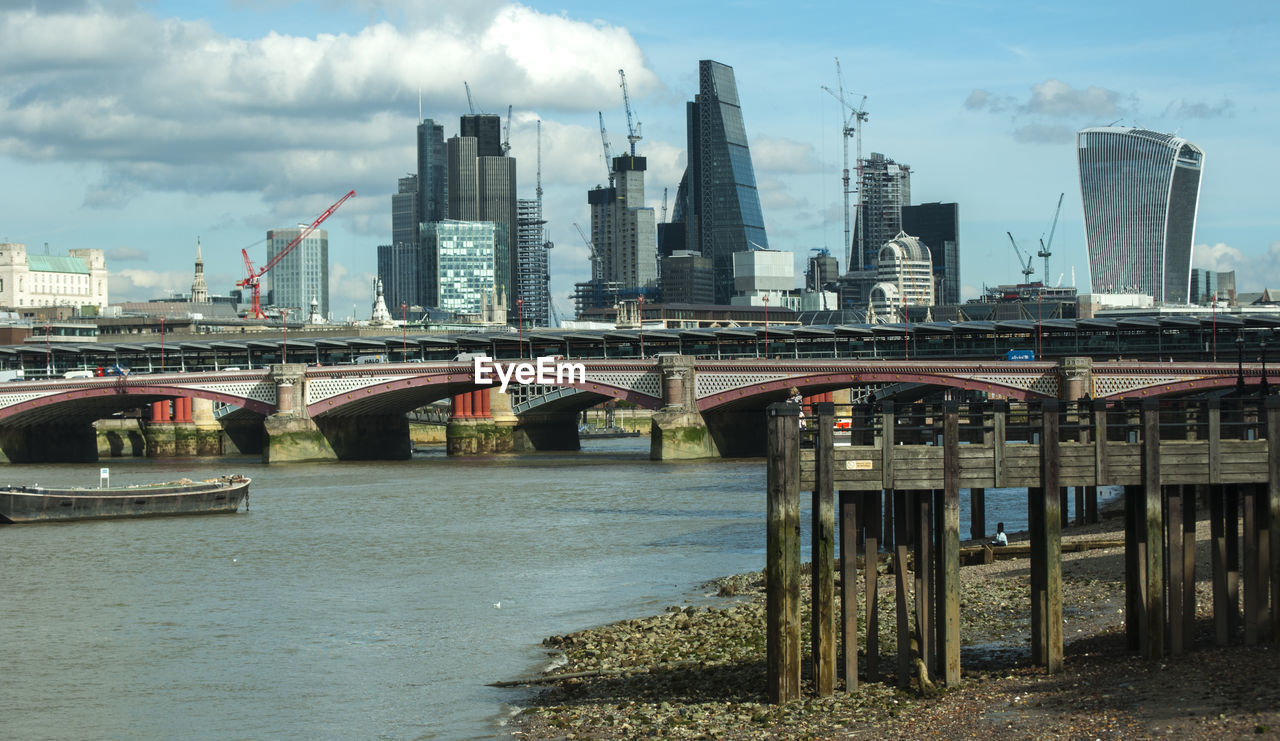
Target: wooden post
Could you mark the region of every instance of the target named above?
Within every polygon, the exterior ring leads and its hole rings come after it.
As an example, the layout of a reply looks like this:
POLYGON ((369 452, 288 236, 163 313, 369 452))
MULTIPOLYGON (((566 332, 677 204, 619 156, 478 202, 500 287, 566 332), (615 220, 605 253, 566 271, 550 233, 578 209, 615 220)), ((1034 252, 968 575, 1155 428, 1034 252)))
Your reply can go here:
POLYGON ((1098 486, 1085 486, 1085 510, 1086 522, 1090 524, 1094 524, 1099 522, 1098 502, 1098 486))
MULTIPOLYGON (((829 402, 814 404, 818 428, 815 443, 815 484, 812 492, 811 557, 812 572, 811 585, 811 650, 815 691, 819 697, 827 697, 834 693, 836 670, 836 654, 834 600, 834 566, 835 544, 834 501, 834 404, 829 402)), ((856 526, 853 547, 856 551, 856 526)))
POLYGON ((1227 564, 1226 518, 1223 485, 1212 484, 1209 488, 1213 598, 1213 608, 1216 646, 1227 646, 1230 642, 1230 631, 1231 621, 1229 615, 1227 564))
POLYGON ((1265 410, 1267 421, 1268 449, 1268 466, 1267 509, 1269 540, 1269 552, 1268 567, 1270 574, 1270 613, 1271 641, 1280 641, 1280 396, 1267 396, 1265 403, 1265 410))
MULTIPOLYGON (((881 494, 877 490, 865 493, 862 516, 865 523, 864 556, 866 627, 866 676, 870 682, 879 678, 879 648, 878 633, 879 629, 878 590, 878 558, 879 546, 877 534, 880 530, 880 508, 881 494)), ((850 627, 856 631, 856 620, 850 627)))
POLYGON ((1229 630, 1233 636, 1238 633, 1241 623, 1239 590, 1240 586, 1240 546, 1239 541, 1240 519, 1240 485, 1225 486, 1225 540, 1227 556, 1227 590, 1229 630))
POLYGON ((1257 512, 1257 485, 1246 483, 1243 487, 1243 535, 1244 533, 1242 579, 1244 583, 1243 593, 1244 611, 1244 633, 1246 645, 1256 645, 1259 639, 1260 622, 1258 581, 1259 547, 1257 512))
POLYGON ((1170 655, 1180 655, 1184 649, 1184 597, 1183 518, 1182 485, 1169 485, 1167 489, 1167 543, 1168 607, 1169 647, 1170 655))
POLYGON ((1003 488, 1006 484, 1006 469, 1004 451, 1006 439, 1006 426, 1008 410, 1008 403, 1000 400, 993 403, 992 420, 993 480, 995 488, 1003 488))
MULTIPOLYGON (((856 540, 858 529, 858 500, 864 495, 849 491, 840 491, 839 496, 841 587, 840 593, 842 614, 840 629, 844 655, 843 664, 846 681, 846 692, 858 689, 857 580, 858 574, 856 564, 857 553, 856 540)), ((869 555, 864 566, 864 570, 874 569, 873 555, 869 555)), ((868 611, 872 610, 869 603, 868 611)))
POLYGON ((768 457, 767 462, 767 512, 766 613, 767 687, 769 702, 776 704, 788 702, 800 696, 801 659, 799 489, 799 405, 776 402, 767 408, 768 457))
POLYGON ((1144 656, 1152 660, 1161 660, 1165 653, 1165 607, 1163 546, 1164 542, 1163 499, 1160 477, 1159 403, 1158 399, 1144 399, 1141 412, 1142 434, 1142 470, 1144 497, 1142 540, 1145 546, 1145 577, 1143 607, 1143 625, 1145 632, 1142 649, 1144 656))
POLYGON ((1052 399, 1043 401, 1040 440, 1040 488, 1029 490, 1029 518, 1031 527, 1032 645, 1033 662, 1044 666, 1051 672, 1061 671, 1063 659, 1063 621, 1061 555, 1061 504, 1058 402, 1052 399))
POLYGON ((1077 526, 1085 525, 1086 521, 1085 487, 1081 486, 1074 486, 1074 493, 1075 515, 1074 519, 1077 526))
POLYGON ((959 540, 959 492, 960 486, 959 429, 958 406, 953 402, 947 402, 944 413, 944 455, 942 511, 942 526, 939 539, 939 571, 942 623, 940 634, 943 639, 939 646, 939 658, 941 677, 947 686, 958 686, 960 678, 959 540))
POLYGON ((936 669, 933 630, 932 558, 932 492, 927 489, 910 492, 915 514, 913 519, 914 529, 913 537, 914 541, 915 612, 918 644, 920 657, 931 672, 936 669))
POLYGON ((1143 547, 1140 541, 1139 516, 1139 499, 1142 490, 1140 486, 1127 485, 1123 488, 1125 529, 1124 533, 1125 547, 1124 553, 1125 571, 1125 618, 1126 648, 1137 651, 1141 646, 1142 626, 1142 565, 1144 554, 1143 547))
POLYGON ((1184 644, 1188 649, 1195 644, 1196 606, 1196 546, 1197 524, 1197 493, 1206 487, 1202 485, 1185 485, 1183 491, 1183 530, 1182 534, 1183 542, 1183 618, 1184 624, 1183 628, 1184 644))
POLYGON ((1221 449, 1221 397, 1210 397, 1206 402, 1207 430, 1209 445, 1208 469, 1209 484, 1222 484, 1220 459, 1221 449))
POLYGON ((894 514, 894 564, 896 595, 897 659, 896 676, 897 687, 906 688, 909 684, 911 664, 910 645, 910 622, 907 599, 908 584, 906 575, 908 558, 908 514, 909 510, 907 492, 903 491, 893 490, 894 514))
POLYGON ((985 488, 969 488, 971 517, 970 536, 971 540, 985 540, 985 488))
POLYGON ((1060 487, 1059 492, 1060 529, 1066 529, 1069 525, 1069 493, 1067 487, 1060 487))
POLYGON ((1093 404, 1093 432, 1095 460, 1095 482, 1098 487, 1110 483, 1109 466, 1109 450, 1107 445, 1109 437, 1107 415, 1107 401, 1103 399, 1094 399, 1093 404))
POLYGON ((894 514, 896 499, 893 493, 893 450, 895 442, 895 418, 893 402, 887 399, 880 406, 881 428, 882 481, 884 505, 884 542, 887 548, 894 548, 896 532, 894 514))

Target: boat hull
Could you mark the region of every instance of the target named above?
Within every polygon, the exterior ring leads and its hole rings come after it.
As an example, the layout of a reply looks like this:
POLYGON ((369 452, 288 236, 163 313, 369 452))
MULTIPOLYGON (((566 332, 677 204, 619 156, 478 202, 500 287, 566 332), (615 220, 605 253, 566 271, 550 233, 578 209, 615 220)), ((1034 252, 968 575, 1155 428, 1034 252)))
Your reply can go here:
POLYGON ((59 490, 34 487, 19 487, 0 489, 0 523, 24 523, 207 514, 234 514, 247 498, 250 479, 242 477, 228 477, 201 482, 185 482, 118 489, 84 490, 59 490))

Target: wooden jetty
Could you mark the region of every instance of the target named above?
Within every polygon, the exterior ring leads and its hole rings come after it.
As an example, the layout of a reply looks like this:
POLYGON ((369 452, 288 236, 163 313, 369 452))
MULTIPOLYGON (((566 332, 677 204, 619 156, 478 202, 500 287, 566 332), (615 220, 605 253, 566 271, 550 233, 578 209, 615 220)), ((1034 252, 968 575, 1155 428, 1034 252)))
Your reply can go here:
POLYGON ((812 647, 814 687, 819 696, 835 691, 839 651, 847 691, 858 687, 857 588, 865 590, 865 663, 860 673, 871 681, 880 678, 876 569, 866 568, 859 582, 857 547, 872 555, 886 548, 894 565, 898 631, 896 679, 904 687, 918 658, 933 679, 949 686, 960 682, 960 490, 971 492, 971 538, 985 538, 983 491, 995 487, 1027 488, 1029 530, 1031 642, 1033 663, 1055 673, 1063 662, 1062 529, 1066 524, 1068 488, 1075 489, 1077 522, 1097 521, 1097 486, 1123 486, 1126 646, 1152 660, 1189 649, 1194 634, 1196 503, 1206 504, 1210 515, 1215 643, 1228 645, 1242 624, 1245 645, 1276 639, 1280 594, 1280 445, 1270 445, 1271 430, 1280 437, 1280 396, 1158 400, 1006 403, 1000 402, 854 406, 848 446, 833 444, 834 404, 815 404, 802 432, 798 404, 773 404, 767 410, 767 681, 770 701, 781 703, 800 697, 800 491, 812 491, 812 647), (842 622, 835 626, 834 550, 839 526, 842 622), (907 612, 908 590, 916 595, 914 615, 907 612))

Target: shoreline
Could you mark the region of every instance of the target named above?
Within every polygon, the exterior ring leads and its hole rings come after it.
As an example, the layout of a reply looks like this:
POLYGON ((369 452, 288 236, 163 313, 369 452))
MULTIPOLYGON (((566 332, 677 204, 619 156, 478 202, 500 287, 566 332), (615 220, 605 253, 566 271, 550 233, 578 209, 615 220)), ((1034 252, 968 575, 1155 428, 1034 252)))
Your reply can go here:
MULTIPOLYGON (((708 606, 674 605, 657 615, 621 621, 543 640, 562 677, 539 677, 528 706, 507 721, 513 737, 533 739, 621 739, 644 735, 666 738, 866 738, 1014 734, 1027 737, 1121 737, 1158 735, 1229 737, 1260 734, 1280 739, 1280 654, 1274 644, 1214 648, 1208 576, 1207 521, 1201 515, 1197 551, 1197 634, 1192 652, 1151 663, 1123 649, 1123 547, 1063 553, 1065 663, 1063 672, 1052 676, 1029 664, 1029 560, 1017 558, 961 567, 962 635, 962 684, 926 698, 913 678, 911 689, 897 690, 893 674, 896 645, 892 577, 880 567, 880 678, 862 678, 855 693, 845 693, 842 678, 832 698, 815 698, 806 665, 803 699, 779 707, 768 704, 765 692, 763 572, 723 577, 706 584, 724 600, 708 606)), ((1100 523, 1064 529, 1064 542, 1114 538, 1121 524, 1104 513, 1100 523)), ((802 587, 802 643, 808 655, 808 584, 802 587)), ((1024 533, 1009 533, 1011 543, 1026 539, 1024 533)))

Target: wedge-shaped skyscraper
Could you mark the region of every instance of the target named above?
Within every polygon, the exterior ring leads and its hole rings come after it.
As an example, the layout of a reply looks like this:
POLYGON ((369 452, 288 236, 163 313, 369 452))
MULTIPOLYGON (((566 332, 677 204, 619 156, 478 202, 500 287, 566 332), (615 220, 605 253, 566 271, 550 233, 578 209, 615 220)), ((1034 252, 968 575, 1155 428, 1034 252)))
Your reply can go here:
POLYGON ((1078 131, 1077 146, 1091 287, 1096 293, 1137 293, 1149 295, 1166 305, 1188 303, 1192 250, 1204 153, 1196 145, 1176 136, 1143 129, 1119 127, 1098 127, 1078 131))
POLYGON ((714 61, 704 60, 699 63, 700 90, 694 101, 687 104, 688 167, 679 187, 674 221, 686 223, 686 246, 713 261, 716 304, 729 304, 734 290, 733 253, 769 248, 733 68, 714 61))

